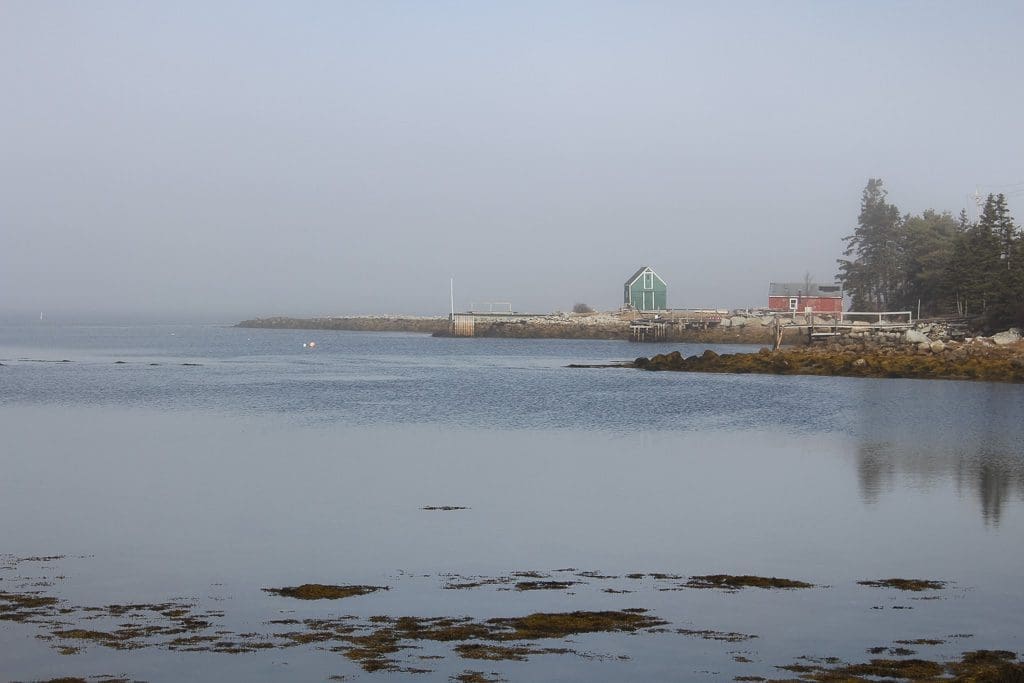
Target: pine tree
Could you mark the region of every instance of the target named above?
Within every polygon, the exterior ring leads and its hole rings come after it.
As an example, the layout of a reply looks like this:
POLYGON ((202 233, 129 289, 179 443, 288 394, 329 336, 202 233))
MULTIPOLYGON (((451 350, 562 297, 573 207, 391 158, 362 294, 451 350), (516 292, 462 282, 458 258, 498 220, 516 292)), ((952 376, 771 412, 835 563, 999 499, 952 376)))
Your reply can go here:
POLYGON ((969 235, 974 228, 974 224, 969 221, 966 210, 962 209, 959 215, 955 234, 952 241, 952 251, 946 264, 944 281, 954 299, 957 316, 967 316, 967 301, 969 274, 968 264, 965 255, 969 239, 969 235))
POLYGON ((990 260, 984 276, 985 288, 990 297, 990 306, 986 312, 990 326, 997 327, 1020 323, 1024 313, 1021 298, 1024 288, 1024 265, 1021 252, 1021 234, 1010 213, 1003 194, 991 195, 987 199, 979 223, 979 228, 984 230, 995 247, 990 247, 990 260))
POLYGON ((885 311, 894 305, 898 305, 904 297, 905 287, 902 264, 904 241, 903 222, 898 208, 886 201, 887 194, 880 179, 869 179, 863 192, 858 224, 853 234, 843 238, 846 243, 844 256, 853 258, 839 259, 839 279, 851 296, 854 310, 885 311))
POLYGON ((994 229, 997 213, 991 195, 978 222, 966 225, 965 229, 959 234, 954 247, 954 253, 949 268, 956 286, 961 314, 966 316, 988 314, 989 307, 996 298, 996 282, 993 275, 1000 265, 1000 243, 994 229))
POLYGON ((907 284, 906 299, 902 304, 912 310, 919 305, 922 315, 938 315, 956 311, 956 299, 950 292, 948 272, 948 265, 954 253, 954 245, 958 232, 958 224, 951 214, 938 212, 928 209, 919 216, 908 216, 904 218, 905 240, 903 260, 907 284))
POLYGON ((983 222, 988 221, 999 240, 1000 246, 1000 256, 1009 270, 1015 258, 1017 243, 1019 239, 1018 230, 1008 209, 1004 194, 988 195, 982 218, 983 222))
POLYGON ((988 195, 978 222, 970 222, 964 210, 956 220, 951 214, 927 210, 920 215, 901 216, 897 208, 889 203, 881 180, 871 178, 863 192, 858 224, 853 234, 844 238, 846 258, 839 259, 839 277, 851 296, 854 309, 875 311, 912 310, 919 305, 922 314, 933 315, 955 312, 962 316, 981 318, 987 327, 1004 329, 1010 325, 1024 325, 1024 234, 1014 221, 1003 195, 988 195))

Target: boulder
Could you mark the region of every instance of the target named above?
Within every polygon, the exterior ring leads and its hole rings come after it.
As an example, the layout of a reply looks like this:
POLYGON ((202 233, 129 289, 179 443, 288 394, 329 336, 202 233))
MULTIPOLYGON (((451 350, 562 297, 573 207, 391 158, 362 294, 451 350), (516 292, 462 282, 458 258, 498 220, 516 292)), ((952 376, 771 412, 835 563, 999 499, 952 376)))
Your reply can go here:
POLYGON ((930 343, 930 348, 933 353, 940 353, 944 351, 946 347, 942 341, 934 341, 930 343))
POLYGON ((731 326, 736 327, 740 327, 744 326, 748 324, 748 319, 740 316, 732 317, 730 321, 731 322, 731 326))
POLYGON ((929 342, 926 341, 918 344, 918 350, 922 352, 927 352, 925 353, 931 352, 931 346, 929 342))
POLYGON ((911 329, 906 331, 905 336, 906 343, 917 344, 927 343, 930 341, 926 335, 916 330, 911 329))
POLYGON ((1021 331, 1017 328, 1012 328, 1010 329, 993 335, 991 339, 996 345, 1006 345, 1015 343, 1021 340, 1021 331))

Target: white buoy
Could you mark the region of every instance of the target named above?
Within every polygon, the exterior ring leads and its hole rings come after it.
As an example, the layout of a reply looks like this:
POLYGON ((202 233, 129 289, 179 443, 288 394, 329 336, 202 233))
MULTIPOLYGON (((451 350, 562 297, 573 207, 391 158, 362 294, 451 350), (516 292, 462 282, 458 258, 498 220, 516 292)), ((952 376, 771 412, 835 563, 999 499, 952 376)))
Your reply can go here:
POLYGON ((314 341, 310 341, 308 344, 309 348, 315 348, 316 346, 316 342, 314 341))

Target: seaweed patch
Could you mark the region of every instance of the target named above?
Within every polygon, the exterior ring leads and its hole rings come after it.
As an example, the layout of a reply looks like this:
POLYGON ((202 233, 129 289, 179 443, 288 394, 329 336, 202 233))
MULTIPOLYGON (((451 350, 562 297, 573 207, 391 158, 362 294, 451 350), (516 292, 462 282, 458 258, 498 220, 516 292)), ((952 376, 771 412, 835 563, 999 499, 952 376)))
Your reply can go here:
POLYGON ((911 680, 920 682, 955 681, 966 683, 998 683, 1024 680, 1024 664, 1017 661, 1017 654, 1002 650, 977 650, 962 654, 959 661, 944 662, 919 659, 872 659, 864 663, 847 663, 831 658, 827 660, 809 660, 812 664, 794 664, 775 668, 798 674, 799 680, 827 682, 838 681, 875 681, 881 679, 911 680))
POLYGON ((697 637, 707 640, 711 640, 729 642, 741 642, 757 638, 757 635, 732 632, 726 632, 711 630, 702 630, 686 629, 678 628, 675 632, 682 635, 697 637))
POLYGON ((891 578, 886 579, 872 580, 867 580, 857 581, 858 585, 880 588, 893 588, 898 590, 918 592, 926 590, 939 590, 946 587, 947 582, 943 581, 919 579, 891 578))
POLYGON ((264 588, 263 591, 276 595, 304 600, 332 600, 364 595, 383 590, 388 590, 387 586, 349 585, 304 584, 294 587, 270 588, 264 588))
POLYGON ((517 591, 554 590, 565 590, 581 582, 572 581, 542 580, 539 581, 521 581, 516 583, 514 587, 517 591))
POLYGON ((766 589, 797 589, 814 588, 813 584, 797 580, 774 577, 765 577, 749 575, 737 575, 718 574, 714 575, 693 576, 681 586, 689 588, 700 588, 705 589, 709 588, 735 590, 751 587, 766 589))

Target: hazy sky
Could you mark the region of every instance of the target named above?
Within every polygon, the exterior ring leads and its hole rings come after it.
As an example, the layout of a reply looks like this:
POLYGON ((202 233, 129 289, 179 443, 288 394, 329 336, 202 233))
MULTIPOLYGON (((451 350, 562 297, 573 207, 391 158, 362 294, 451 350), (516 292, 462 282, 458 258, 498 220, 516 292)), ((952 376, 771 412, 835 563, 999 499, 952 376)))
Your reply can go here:
POLYGON ((962 209, 973 191, 1007 191, 1018 222, 1024 213, 1024 119, 1024 3, 1018 2, 382 2, 57 2, 0 0, 0 310, 142 311, 243 317, 277 313, 445 313, 450 275, 456 277, 456 302, 511 301, 517 310, 569 309, 577 300, 607 309, 619 305, 623 280, 644 263, 652 266, 668 281, 670 307, 765 305, 769 280, 830 279, 868 177, 882 177, 901 210, 962 209))

